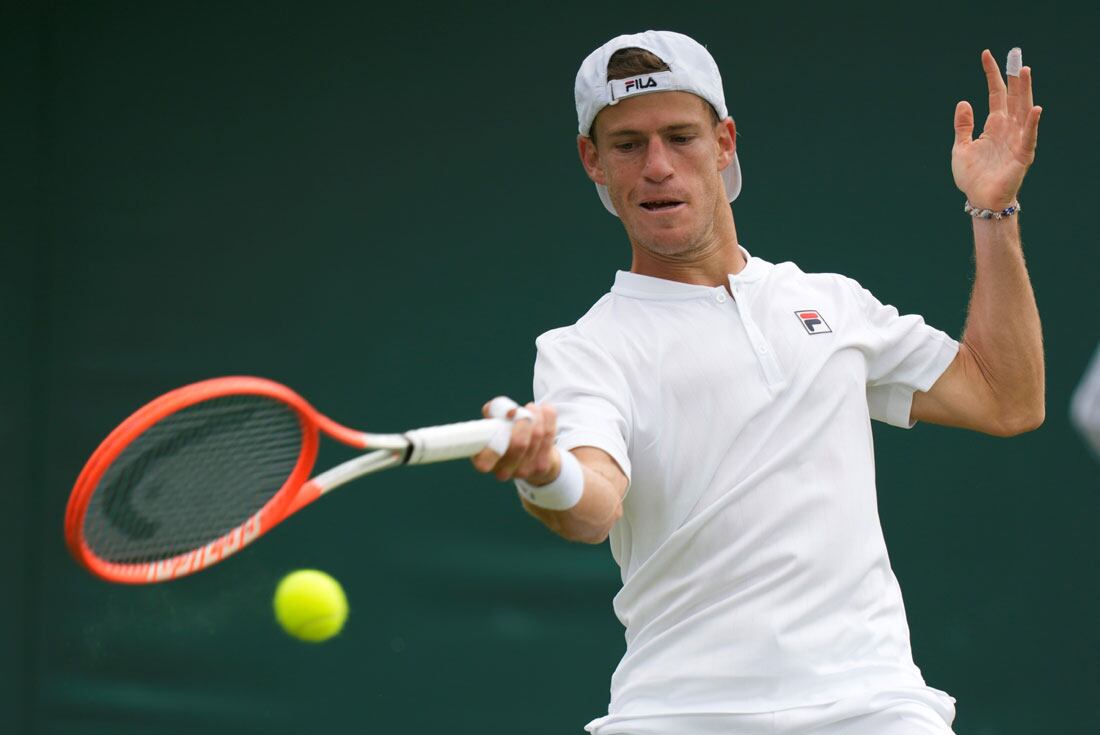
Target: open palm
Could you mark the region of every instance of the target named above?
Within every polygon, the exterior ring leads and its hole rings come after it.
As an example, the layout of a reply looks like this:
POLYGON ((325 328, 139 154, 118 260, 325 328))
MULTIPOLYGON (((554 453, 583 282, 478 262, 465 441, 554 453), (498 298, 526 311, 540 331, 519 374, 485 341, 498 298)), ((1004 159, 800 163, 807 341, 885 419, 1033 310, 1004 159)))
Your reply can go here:
POLYGON ((973 140, 974 112, 969 102, 961 101, 957 104, 954 117, 955 139, 952 151, 952 171, 956 185, 964 192, 972 205, 980 209, 1002 210, 1013 203, 1027 171, 1035 157, 1038 124, 1042 108, 1033 104, 1030 67, 1022 67, 1018 76, 1009 76, 1007 88, 990 50, 983 50, 981 58, 988 84, 989 96, 989 114, 979 138, 973 140))

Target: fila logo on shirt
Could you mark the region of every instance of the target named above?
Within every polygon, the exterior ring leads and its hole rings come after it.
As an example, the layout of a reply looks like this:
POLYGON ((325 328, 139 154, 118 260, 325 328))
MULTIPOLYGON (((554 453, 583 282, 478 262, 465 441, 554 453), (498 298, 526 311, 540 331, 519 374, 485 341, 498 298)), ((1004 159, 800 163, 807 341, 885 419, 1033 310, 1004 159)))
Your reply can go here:
POLYGON ((657 87, 658 85, 657 81, 654 78, 650 77, 645 79, 639 78, 632 79, 625 81, 625 92, 631 92, 649 88, 657 87))
POLYGON ((818 311, 806 309, 807 310, 799 310, 795 312, 807 332, 812 335, 829 333, 833 332, 818 311))

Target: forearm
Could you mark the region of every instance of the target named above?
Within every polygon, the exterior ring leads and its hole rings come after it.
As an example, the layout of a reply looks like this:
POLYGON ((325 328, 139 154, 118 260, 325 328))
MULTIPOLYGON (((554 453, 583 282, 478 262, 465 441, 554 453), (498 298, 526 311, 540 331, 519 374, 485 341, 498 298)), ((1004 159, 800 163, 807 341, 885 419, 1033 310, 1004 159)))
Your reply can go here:
POLYGON ((521 418, 516 419, 517 405, 509 399, 499 397, 483 405, 483 415, 514 419, 507 450, 502 455, 488 447, 472 458, 473 466, 481 472, 491 472, 501 481, 517 480, 520 484, 519 495, 526 510, 559 535, 569 540, 597 544, 606 539, 613 525, 622 515, 622 501, 628 489, 629 479, 611 454, 594 446, 578 446, 567 452, 557 447, 556 409, 549 403, 528 403, 521 418), (502 408, 509 403, 512 408, 502 408))
POLYGON ((969 350, 984 379, 997 420, 1005 433, 1017 433, 1035 428, 1042 423, 1045 410, 1045 377, 1040 318, 1023 256, 1018 215, 999 220, 973 219, 976 272, 961 349, 969 350))
POLYGON ((626 478, 614 468, 603 465, 609 458, 594 457, 590 448, 580 448, 573 452, 580 462, 584 478, 584 489, 580 499, 572 508, 560 511, 550 510, 533 504, 521 496, 525 509, 555 533, 569 540, 594 544, 602 543, 607 537, 611 528, 622 514, 622 499, 626 490, 626 478))

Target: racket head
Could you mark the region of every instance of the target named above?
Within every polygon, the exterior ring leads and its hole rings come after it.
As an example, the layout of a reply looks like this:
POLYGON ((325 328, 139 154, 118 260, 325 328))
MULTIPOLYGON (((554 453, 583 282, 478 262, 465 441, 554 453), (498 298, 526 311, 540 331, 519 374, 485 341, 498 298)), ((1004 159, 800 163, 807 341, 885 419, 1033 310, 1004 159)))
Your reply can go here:
POLYGON ((172 390, 142 407, 114 429, 89 458, 75 484, 66 509, 65 534, 71 554, 94 575, 112 582, 139 584, 159 582, 193 573, 233 555, 305 504, 293 501, 314 467, 319 443, 319 424, 331 424, 289 387, 262 378, 237 376, 207 380, 172 390))

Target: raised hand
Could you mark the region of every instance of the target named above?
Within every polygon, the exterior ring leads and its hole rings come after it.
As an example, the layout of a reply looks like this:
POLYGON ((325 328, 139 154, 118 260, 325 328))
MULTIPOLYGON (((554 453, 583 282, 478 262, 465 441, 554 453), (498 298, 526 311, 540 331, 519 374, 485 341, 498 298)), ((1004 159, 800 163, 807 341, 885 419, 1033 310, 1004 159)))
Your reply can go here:
POLYGON ((1007 87, 989 49, 982 51, 981 61, 987 79, 989 96, 989 113, 980 135, 976 140, 972 138, 974 127, 974 113, 969 101, 959 101, 954 116, 955 138, 952 153, 952 172, 956 184, 975 208, 1001 210, 1011 205, 1035 156, 1038 124, 1042 108, 1033 104, 1031 69, 1026 66, 1020 67, 1018 76, 1009 75, 1007 87))

